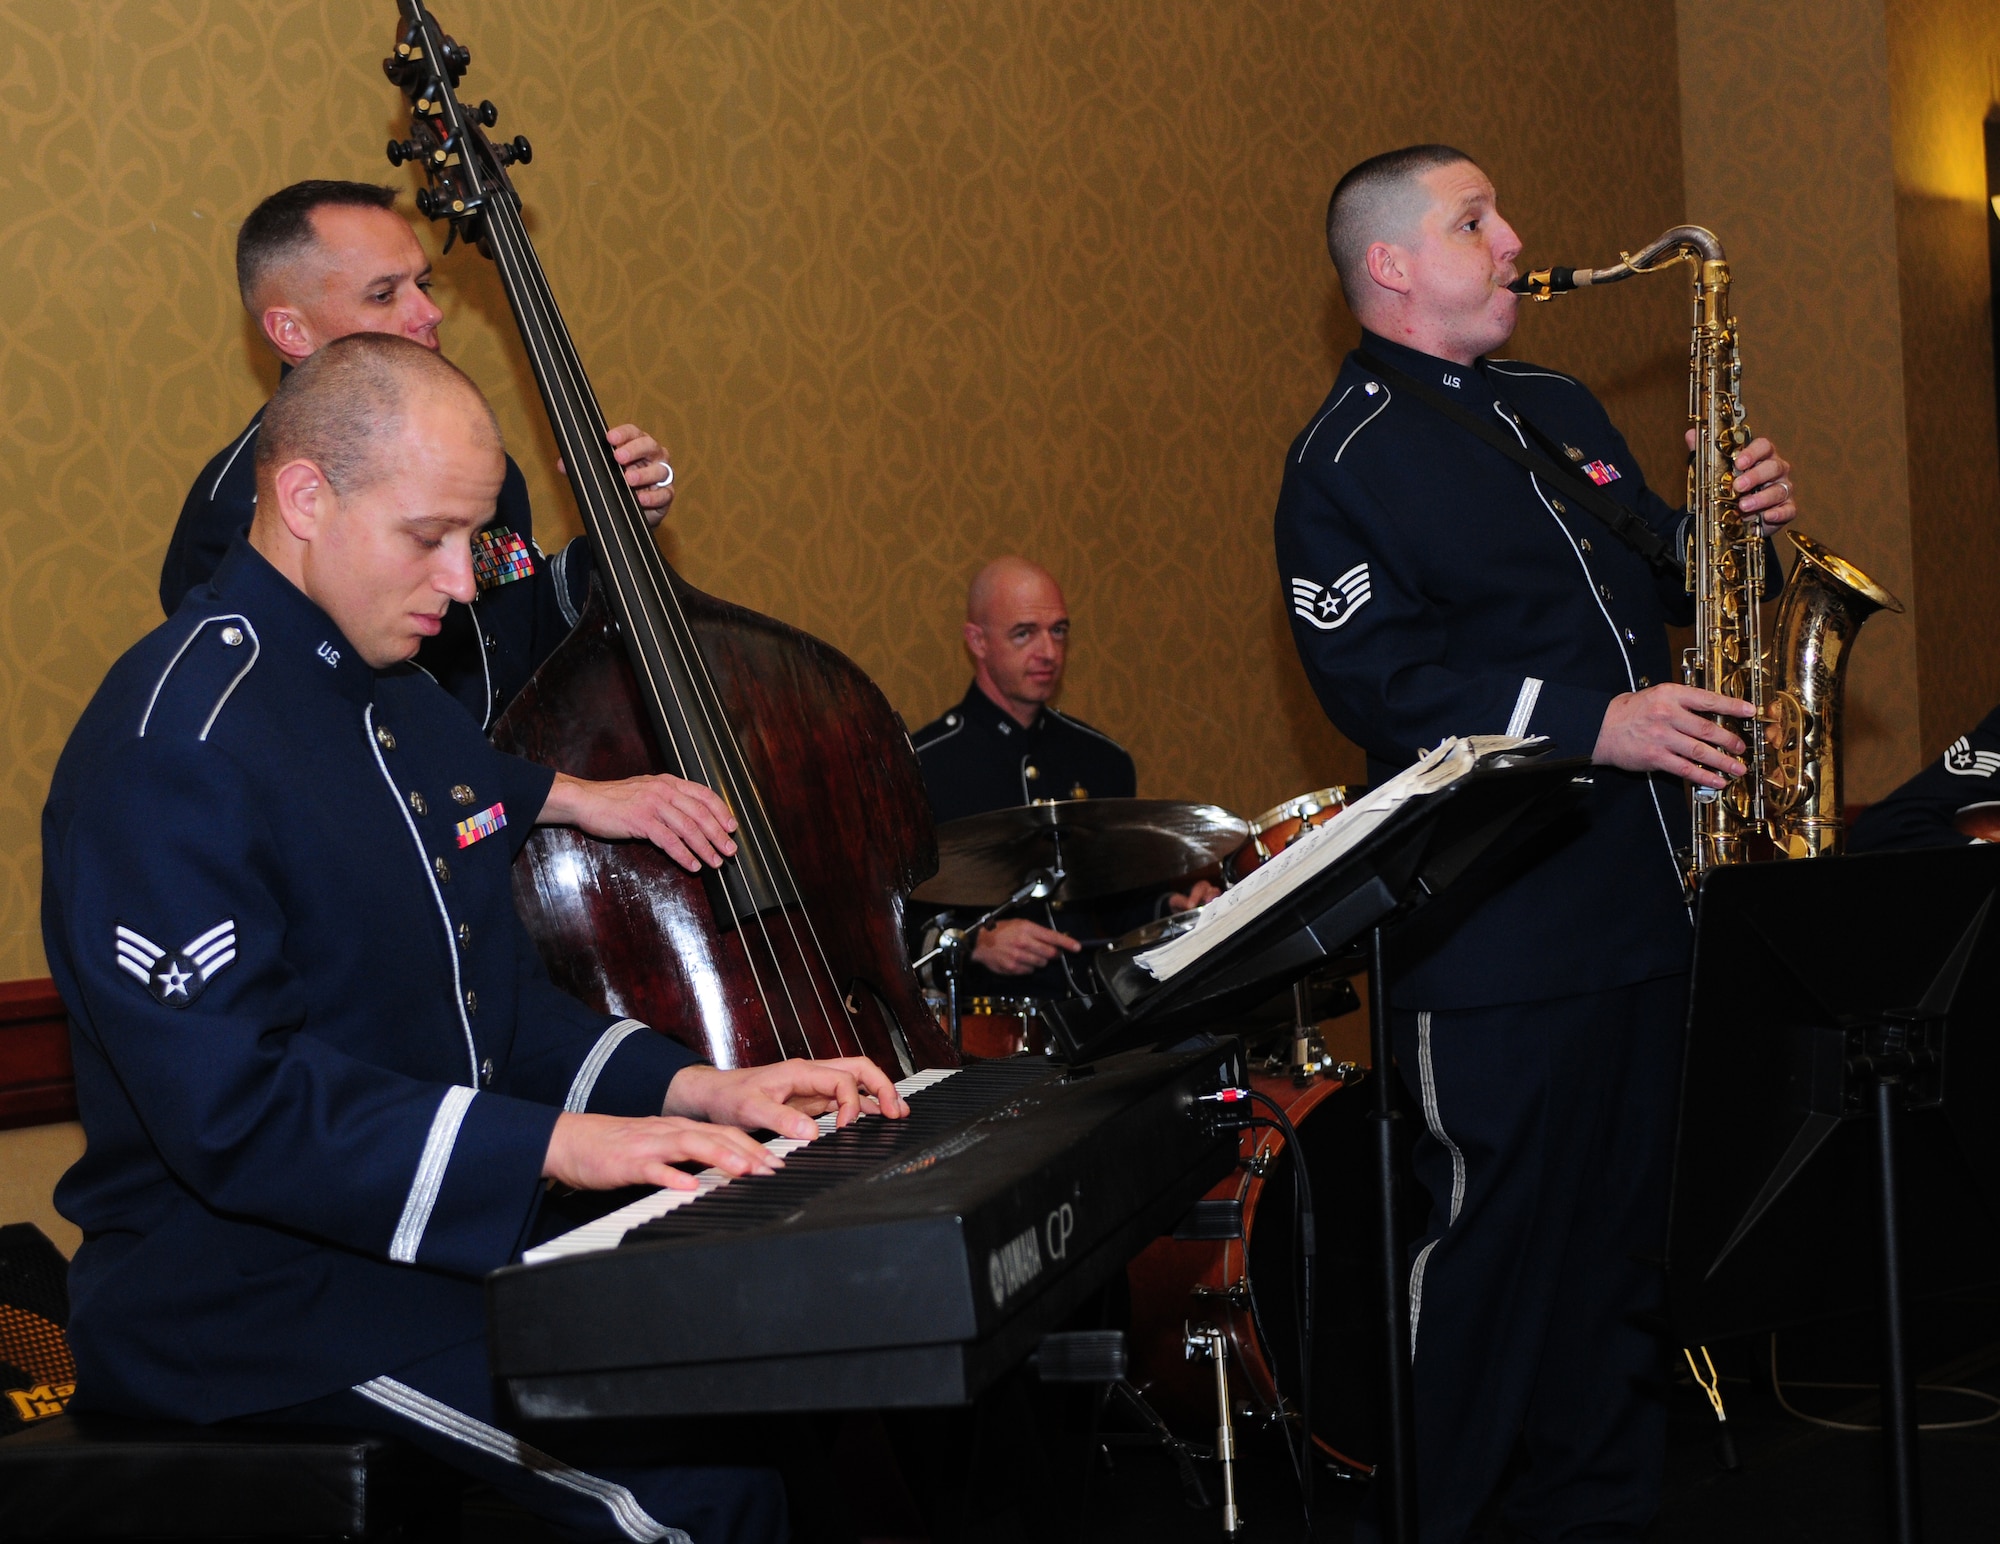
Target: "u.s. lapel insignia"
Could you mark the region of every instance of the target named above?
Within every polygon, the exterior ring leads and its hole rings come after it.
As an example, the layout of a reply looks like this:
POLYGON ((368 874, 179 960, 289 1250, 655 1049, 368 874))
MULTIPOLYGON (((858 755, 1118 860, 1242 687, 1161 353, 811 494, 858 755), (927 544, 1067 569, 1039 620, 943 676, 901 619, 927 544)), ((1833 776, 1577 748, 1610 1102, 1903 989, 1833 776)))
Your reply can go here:
POLYGON ((507 823, 503 803, 497 802, 493 805, 456 824, 457 845, 461 850, 505 827, 507 823))
POLYGON ((120 923, 115 929, 116 966, 141 982, 162 1006, 187 1007, 202 993, 208 980, 237 957, 234 919, 226 919, 176 950, 169 950, 120 923))
POLYGON ((505 526, 475 532, 472 542, 473 564, 477 589, 484 591, 531 576, 535 572, 532 556, 524 539, 505 526))

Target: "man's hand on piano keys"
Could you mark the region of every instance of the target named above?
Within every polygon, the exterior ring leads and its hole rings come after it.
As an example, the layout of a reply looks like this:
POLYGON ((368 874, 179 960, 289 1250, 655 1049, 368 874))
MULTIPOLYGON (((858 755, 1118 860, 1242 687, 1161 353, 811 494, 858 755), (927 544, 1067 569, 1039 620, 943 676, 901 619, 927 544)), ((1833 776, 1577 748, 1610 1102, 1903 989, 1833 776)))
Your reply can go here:
POLYGON ((891 1079, 869 1059, 855 1057, 819 1060, 796 1059, 758 1067, 723 1070, 699 1064, 682 1069, 669 1086, 663 1113, 689 1116, 749 1131, 767 1130, 786 1137, 810 1140, 818 1133, 814 1117, 834 1111, 837 1126, 845 1126, 873 1109, 892 1119, 908 1115, 908 1108, 891 1079))
POLYGON ((773 1172, 783 1165, 758 1142, 732 1126, 679 1117, 622 1117, 566 1112, 558 1117, 545 1155, 543 1175, 582 1190, 605 1190, 643 1184, 683 1190, 696 1189, 696 1178, 674 1166, 691 1161, 737 1176, 773 1172))

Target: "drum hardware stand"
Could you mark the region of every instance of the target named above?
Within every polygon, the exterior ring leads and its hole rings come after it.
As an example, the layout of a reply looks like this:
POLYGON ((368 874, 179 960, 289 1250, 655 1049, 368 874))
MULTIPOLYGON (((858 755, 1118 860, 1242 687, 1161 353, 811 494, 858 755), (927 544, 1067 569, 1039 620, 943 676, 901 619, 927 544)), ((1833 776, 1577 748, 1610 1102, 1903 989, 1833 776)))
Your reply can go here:
POLYGON ((1226 1538, 1234 1539, 1244 1531, 1245 1523, 1237 1507, 1234 1481, 1235 1441, 1232 1426, 1226 1360, 1228 1341, 1223 1332, 1211 1324, 1185 1330, 1184 1352, 1188 1359, 1207 1358, 1213 1362, 1216 1382, 1217 1419, 1216 1458, 1220 1464, 1223 1488, 1223 1531, 1226 1538))
POLYGON ((981 929, 1011 909, 1032 900, 1046 899, 1058 889, 1066 876, 1060 867, 1034 870, 1008 899, 995 906, 967 928, 947 927, 941 930, 936 947, 912 963, 913 972, 936 960, 945 975, 948 1019, 947 1028, 949 1042, 955 1053, 961 1050, 959 982, 973 939, 981 929))

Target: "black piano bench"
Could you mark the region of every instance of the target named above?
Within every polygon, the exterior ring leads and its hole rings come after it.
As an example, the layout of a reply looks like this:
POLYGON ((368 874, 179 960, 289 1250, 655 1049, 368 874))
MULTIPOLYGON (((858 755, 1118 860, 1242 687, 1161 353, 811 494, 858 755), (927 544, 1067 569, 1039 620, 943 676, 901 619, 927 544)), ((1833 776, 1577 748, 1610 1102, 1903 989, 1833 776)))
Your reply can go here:
POLYGON ((458 1476, 406 1445, 379 1434, 300 1428, 180 1425, 61 1415, 0 1440, 0 1533, 12 1540, 280 1540, 333 1539, 410 1544, 446 1544, 456 1540, 462 1484, 458 1476))

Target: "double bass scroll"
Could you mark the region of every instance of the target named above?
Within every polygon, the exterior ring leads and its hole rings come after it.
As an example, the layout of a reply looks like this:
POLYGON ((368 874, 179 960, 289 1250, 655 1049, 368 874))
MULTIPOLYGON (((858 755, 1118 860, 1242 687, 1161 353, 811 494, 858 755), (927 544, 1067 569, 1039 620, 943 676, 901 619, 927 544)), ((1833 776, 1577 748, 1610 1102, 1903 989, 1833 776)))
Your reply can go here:
POLYGON ((785 624, 694 590, 666 563, 605 439, 607 423, 526 229, 507 168, 531 158, 525 137, 497 143, 485 133, 498 117, 490 102, 468 110, 455 95, 471 54, 445 34, 422 0, 398 0, 402 26, 385 71, 413 104, 410 138, 390 145, 391 162, 415 161, 428 176, 419 209, 495 262, 597 560, 597 580, 582 620, 496 723, 495 744, 579 777, 606 779, 663 771, 706 784, 727 802, 738 821, 737 853, 716 872, 691 876, 646 843, 606 843, 566 829, 538 828, 515 868, 516 903, 557 984, 588 1002, 672 1032, 721 1067, 792 1058, 868 1055, 896 1075, 957 1061, 926 1008, 904 952, 904 897, 936 868, 936 843, 919 769, 901 721, 868 677, 831 646, 785 624))

